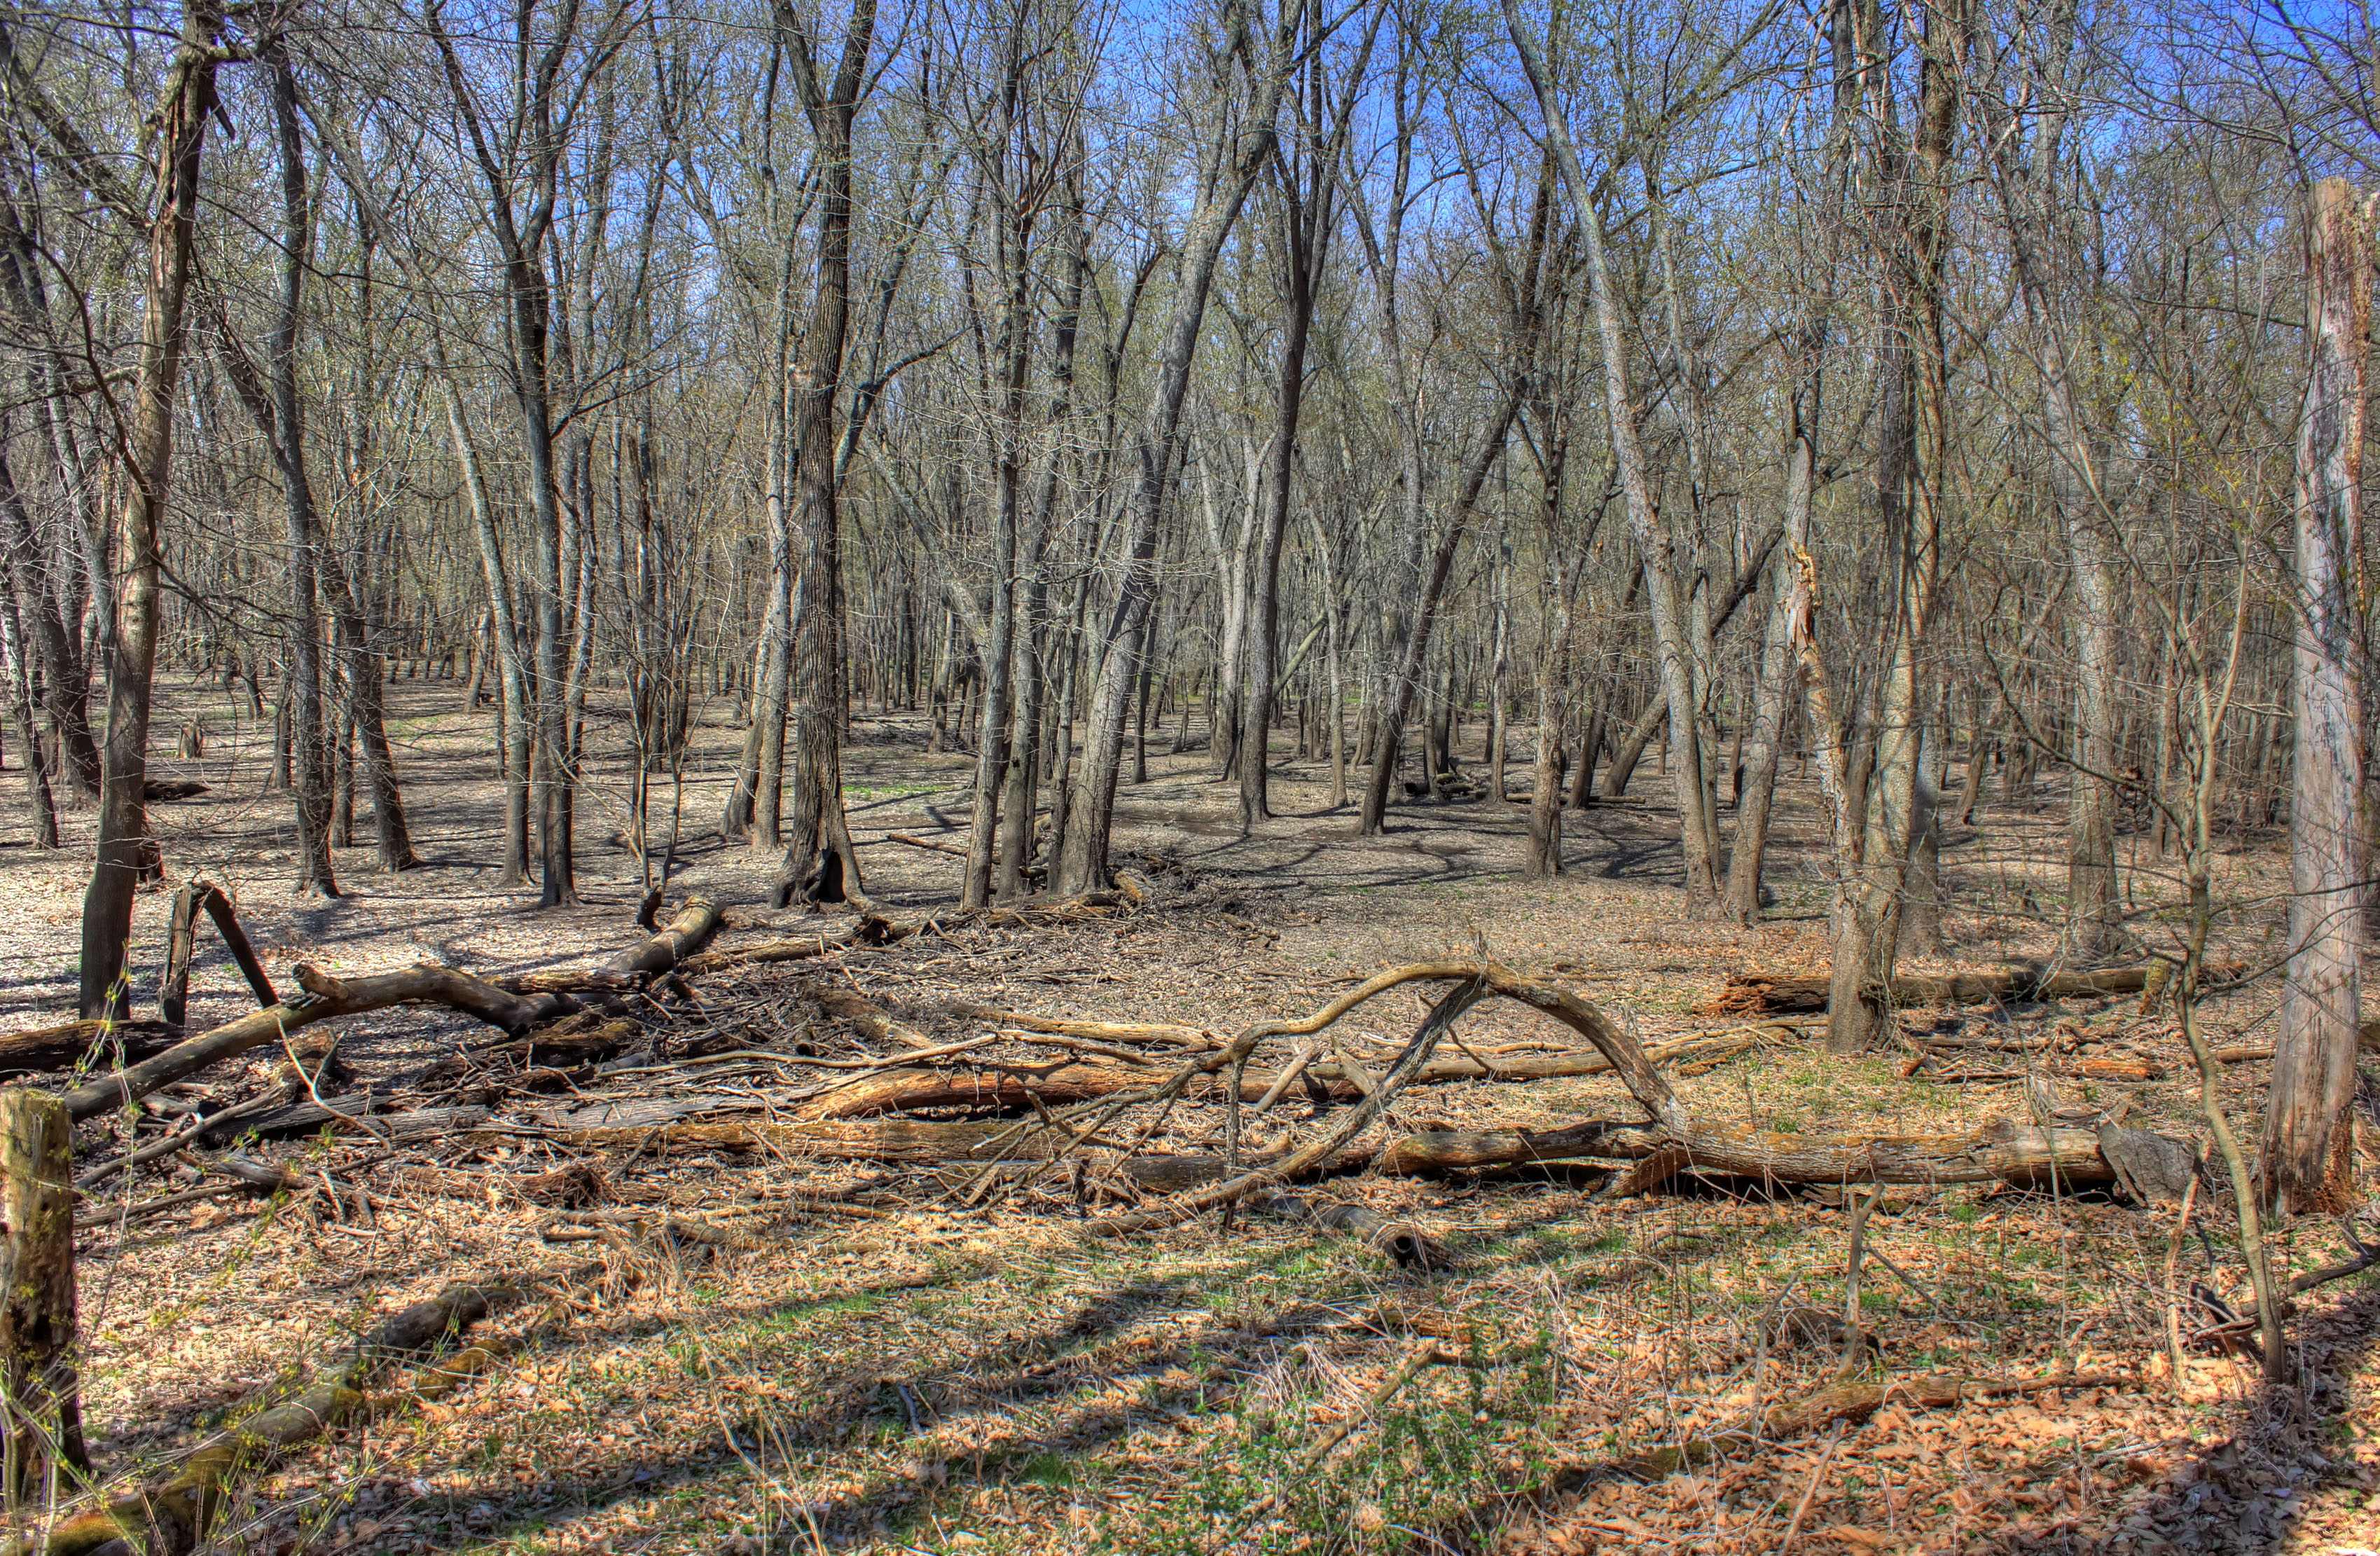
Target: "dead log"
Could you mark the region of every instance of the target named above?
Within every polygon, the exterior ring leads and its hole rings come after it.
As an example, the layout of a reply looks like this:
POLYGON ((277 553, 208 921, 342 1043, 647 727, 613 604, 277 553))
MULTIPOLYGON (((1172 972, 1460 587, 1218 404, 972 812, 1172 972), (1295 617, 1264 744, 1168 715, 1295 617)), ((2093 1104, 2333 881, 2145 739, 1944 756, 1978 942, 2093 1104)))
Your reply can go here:
POLYGON ((195 943, 196 881, 187 881, 176 891, 169 916, 167 961, 157 999, 162 1021, 178 1030, 184 1024, 187 1012, 188 987, 195 943))
POLYGON ((1408 1222, 1390 1221, 1361 1202, 1317 1203, 1295 1194, 1277 1193, 1260 1197, 1250 1206, 1258 1214, 1307 1222, 1321 1229, 1345 1233, 1390 1256, 1401 1268, 1441 1268, 1445 1262, 1445 1250, 1408 1222))
POLYGON ((1106 1041, 1160 1041, 1188 1050, 1212 1050, 1220 1045, 1212 1033, 1204 1029, 1177 1024, 1116 1022, 1049 1018, 973 1003, 955 1003, 945 1007, 956 1015, 1002 1027, 1045 1034, 1069 1036, 1106 1041))
POLYGON ((392 1142, 410 1142, 436 1138, 472 1128, 490 1118, 487 1106, 467 1104, 382 1112, 393 1099, 385 1092, 367 1091, 301 1102, 255 1119, 211 1126, 201 1132, 203 1139, 250 1134, 264 1139, 284 1138, 316 1133, 329 1126, 335 1133, 356 1133, 392 1142))
MULTIPOLYGON (((1062 1060, 1046 1064, 971 1062, 967 1070, 907 1067, 880 1071, 838 1088, 799 1110, 805 1119, 832 1120, 942 1109, 1016 1109, 1073 1104, 1149 1087, 1156 1078, 1144 1069, 1062 1060)), ((1613 1064, 1600 1053, 1587 1052, 1486 1059, 1459 1054, 1436 1056, 1416 1070, 1407 1086, 1426 1086, 1485 1079, 1511 1082, 1609 1074, 1613 1064)), ((1332 1101, 1358 1101, 1377 1089, 1377 1082, 1343 1054, 1338 1063, 1310 1062, 1305 1071, 1332 1101)), ((1751 1049, 1749 1038, 1716 1046, 1695 1038, 1646 1051, 1647 1061, 1657 1064, 1680 1060, 1711 1064, 1751 1049)), ((1273 1072, 1247 1070, 1242 1078, 1241 1100, 1261 1103, 1280 1077, 1273 1072)), ((1224 1097, 1228 1081, 1210 1073, 1189 1079, 1180 1095, 1206 1100, 1224 1097)))
POLYGON ((115 1057, 120 1045, 123 1059, 135 1062, 169 1049, 181 1038, 178 1028, 163 1020, 87 1020, 0 1035, 0 1076, 70 1070, 88 1058, 98 1062, 115 1057))
POLYGON ((825 956, 834 950, 860 946, 882 946, 896 943, 923 930, 927 923, 888 919, 873 913, 866 913, 843 927, 813 935, 767 942, 757 945, 706 952, 686 958, 676 970, 690 978, 738 966, 771 964, 825 956))
MULTIPOLYGON (((1890 982, 1891 1002, 1900 1006, 1932 1007, 2022 1003, 2141 992, 2162 962, 2131 966, 2053 972, 2035 966, 2015 965, 1993 970, 1946 975, 1899 974, 1890 982)), ((1730 974, 1720 995, 1695 1011, 1707 1017, 1821 1013, 1828 1007, 1829 975, 1784 977, 1757 973, 1730 974)), ((2245 967, 2233 964, 2208 968, 2208 979, 2217 980, 2240 977, 2245 967)))
MULTIPOLYGON (((1968 1135, 1835 1138, 1746 1135, 1739 1140, 1701 1140, 1678 1167, 1785 1183, 1876 1182, 1925 1185, 2003 1181, 2024 1185, 2046 1185, 2053 1172, 2065 1185, 2116 1182, 2093 1131, 1993 1124, 1968 1135)), ((657 1127, 613 1126, 573 1129, 558 1137, 568 1145, 676 1151, 710 1150, 917 1164, 1046 1161, 1055 1154, 1058 1138, 1026 1120, 926 1121, 877 1119, 846 1124, 673 1123, 657 1127)), ((1356 1146, 1331 1154, 1310 1166, 1314 1177, 1358 1170, 1415 1176, 1585 1160, 1643 1161, 1660 1149, 1652 1136, 1626 1122, 1586 1121, 1560 1127, 1423 1132, 1402 1137, 1384 1147, 1356 1146)), ((1101 1158, 1144 1188, 1166 1192, 1212 1182, 1222 1174, 1224 1158, 1208 1153, 1101 1158)), ((1244 1168, 1266 1167, 1287 1152, 1243 1156, 1244 1168)))
POLYGON ((650 977, 669 971, 703 949, 722 926, 722 916, 718 908, 702 897, 689 897, 672 922, 638 946, 624 952, 604 965, 604 972, 616 976, 650 977))
POLYGON ((148 778, 143 783, 143 800, 147 803, 169 802, 193 798, 211 792, 211 785, 198 780, 148 778))
POLYGON ((178 1029, 186 1018, 188 978, 195 950, 195 918, 202 909, 212 921, 261 1007, 278 1003, 279 997, 238 920, 230 899, 218 885, 204 878, 196 876, 176 891, 169 918, 167 964, 158 996, 162 1020, 178 1029))
MULTIPOLYGON (((2105 1184, 2117 1179, 2091 1130, 2030 1128, 2000 1121, 1967 1134, 1830 1137, 1752 1131, 1689 1115, 1647 1051, 1591 1004, 1565 990, 1531 981, 1493 961, 1421 963, 1378 975, 1303 1020, 1260 1023, 1219 1053, 1195 1057, 1175 1076, 1176 1094, 1210 1094, 1223 1086, 1220 1072, 1267 1037, 1312 1035, 1385 991, 1414 981, 1462 981, 1547 1014, 1585 1038, 1648 1116, 1635 1121, 1589 1121, 1552 1130, 1436 1132, 1405 1137, 1380 1149, 1322 1142, 1273 1157, 1242 1157, 1244 1193, 1294 1175, 1374 1161, 1386 1173, 1439 1173, 1582 1158, 1639 1162, 1636 1190, 1649 1193, 1679 1171, 1696 1171, 1784 1183, 2010 1183, 2022 1185, 2105 1184)), ((880 1160, 1047 1160, 1050 1132, 1032 1124, 881 1122, 866 1124, 698 1124, 652 1120, 661 1128, 580 1129, 564 1137, 575 1143, 775 1151, 880 1160)), ((1086 1088, 1095 1075, 1118 1090, 1152 1090, 1147 1072, 1067 1063, 1031 1073, 1014 1069, 976 1077, 914 1069, 883 1072, 830 1095, 820 1111, 840 1112, 897 1097, 940 1096, 955 1107, 1008 1097, 1050 1104, 1054 1083, 1086 1088)), ((1184 1183, 1209 1181, 1221 1171, 1219 1158, 1157 1157, 1118 1164, 1137 1179, 1184 1183)), ((1095 1231, 1122 1232, 1165 1224, 1236 1197, 1228 1184, 1161 1210, 1095 1224, 1095 1231)), ((1261 1097, 1274 1077, 1247 1073, 1241 1095, 1261 1097)), ((1396 1080, 1400 1088, 1440 1061, 1425 1061, 1396 1080)), ((1476 1060, 1463 1058, 1464 1077, 1488 1073, 1476 1060)))
POLYGON ((212 920, 226 947, 249 984, 261 1007, 270 1007, 280 1003, 280 997, 255 952, 237 917, 231 899, 222 889, 210 881, 199 879, 190 882, 200 905, 212 920))
POLYGON ((40 1499, 57 1464, 88 1473, 73 1363, 77 1335, 77 1301, 69 1120, 55 1097, 21 1088, 0 1096, 0 1487, 12 1512, 40 1499))
POLYGON ((223 1061, 283 1039, 286 1033, 327 1020, 401 1004, 439 1004, 515 1033, 524 1032, 569 1008, 568 1003, 552 996, 523 997, 447 966, 426 964, 396 973, 338 979, 308 964, 296 969, 302 993, 176 1044, 140 1063, 91 1081, 62 1099, 70 1115, 79 1121, 136 1100, 161 1088, 223 1061))
POLYGON ((314 1384, 286 1403, 261 1412, 191 1453, 174 1475, 160 1483, 110 1500, 103 1507, 62 1518, 43 1534, 27 1535, 8 1547, 8 1556, 83 1556, 115 1541, 162 1551, 196 1549, 236 1478, 290 1449, 336 1428, 368 1404, 365 1388, 373 1373, 392 1360, 418 1354, 466 1331, 488 1316, 495 1303, 517 1296, 517 1288, 461 1283, 395 1313, 354 1352, 319 1369, 314 1384))
POLYGON ((951 844, 925 839, 905 832, 889 832, 885 840, 920 849, 938 852, 965 858, 967 853, 965 848, 951 844))
POLYGON ((671 923, 642 942, 594 968, 555 969, 499 979, 495 986, 512 993, 567 995, 594 991, 632 988, 663 974, 685 968, 724 925, 723 915, 705 898, 689 898, 671 923))

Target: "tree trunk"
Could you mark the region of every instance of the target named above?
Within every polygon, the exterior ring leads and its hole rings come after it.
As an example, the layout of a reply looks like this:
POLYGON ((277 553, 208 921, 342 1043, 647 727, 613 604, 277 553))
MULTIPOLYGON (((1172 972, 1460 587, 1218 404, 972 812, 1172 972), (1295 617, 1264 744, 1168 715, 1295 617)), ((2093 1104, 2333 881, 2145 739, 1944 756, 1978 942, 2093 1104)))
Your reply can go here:
POLYGON ((1052 866, 1051 890, 1062 895, 1082 893, 1106 886, 1115 786, 1120 771, 1133 683, 1141 668, 1131 647, 1144 630, 1158 585, 1157 553, 1161 513, 1208 296, 1221 249, 1256 179, 1271 160, 1277 139, 1275 122, 1289 67, 1285 38, 1263 70, 1244 120, 1229 128, 1214 158, 1218 176, 1207 188, 1184 232, 1171 322, 1157 361, 1150 408, 1134 441, 1137 467, 1130 487, 1130 541, 1120 593, 1102 638, 1100 669, 1092 689, 1085 760, 1071 800, 1064 850, 1052 866), (1239 146, 1235 161, 1226 148, 1239 146))
POLYGON ((122 512, 117 630, 109 665, 109 706, 96 859, 82 909, 79 1012, 87 1019, 128 1013, 129 985, 125 976, 135 889, 160 868, 145 809, 146 759, 159 624, 160 529, 169 504, 176 397, 187 333, 186 315, 205 127, 215 110, 216 35, 221 18, 208 0, 194 0, 186 10, 155 135, 160 201, 151 218, 140 362, 122 512))
POLYGON ((273 454, 281 471, 286 516, 291 615, 287 629, 290 776, 298 840, 297 891, 309 895, 339 896, 329 842, 332 800, 324 717, 322 626, 317 577, 321 533, 306 465, 303 410, 298 393, 297 358, 305 274, 312 258, 312 229, 303 140, 298 115, 296 79, 276 32, 267 51, 283 197, 282 287, 270 344, 273 454))
POLYGON ((1625 345, 1622 309, 1606 253, 1596 187, 1586 176, 1538 50, 1523 30, 1515 0, 1503 0, 1507 26, 1532 86, 1548 143, 1570 195, 1584 243, 1602 366, 1610 439, 1626 510, 1643 565, 1654 626, 1660 683, 1681 759, 1670 766, 1679 809, 1688 912, 1694 916, 1713 916, 1719 906, 1712 845, 1714 827, 1704 774, 1686 596, 1677 573, 1675 540, 1649 485, 1641 449, 1625 345))
POLYGON ((813 303, 796 380, 795 416, 802 558, 794 613, 795 668, 791 690, 792 740, 795 748, 793 811, 783 864, 772 893, 774 905, 840 900, 859 892, 863 882, 843 808, 841 750, 847 707, 837 478, 837 407, 849 321, 853 159, 852 129, 873 43, 875 0, 856 0, 845 32, 843 55, 831 86, 820 79, 811 36, 789 6, 779 11, 779 30, 801 67, 796 71, 814 136, 821 194, 813 303))
POLYGON ((2346 180, 2325 179, 2312 192, 2306 221, 2307 328, 2311 361, 2297 447, 2295 710, 2289 956, 2265 1133, 2265 1193, 2285 1213, 2339 1212, 2351 1207, 2355 1193, 2350 1171, 2364 862, 2359 810, 2363 775, 2362 689, 2354 576, 2362 554, 2360 499, 2365 416, 2371 268, 2363 205, 2346 180))
POLYGON ((490 634, 499 667, 501 745, 504 784, 504 850, 499 888, 518 887, 528 879, 531 713, 528 668, 521 648, 511 576, 503 556, 495 513, 476 443, 468 422, 460 388, 447 366, 443 344, 433 333, 431 346, 432 367, 443 388, 450 437, 470 503, 482 572, 490 601, 490 634))
POLYGON ((6 1385, 0 1396, 0 1425, 5 1427, 5 1453, 0 1454, 0 1485, 11 1513, 49 1504, 68 1484, 59 1468, 88 1472, 74 1367, 78 1327, 70 1122, 57 1098, 42 1091, 17 1088, 0 1098, 0 1204, 5 1204, 5 1230, 0 1230, 0 1376, 6 1385))

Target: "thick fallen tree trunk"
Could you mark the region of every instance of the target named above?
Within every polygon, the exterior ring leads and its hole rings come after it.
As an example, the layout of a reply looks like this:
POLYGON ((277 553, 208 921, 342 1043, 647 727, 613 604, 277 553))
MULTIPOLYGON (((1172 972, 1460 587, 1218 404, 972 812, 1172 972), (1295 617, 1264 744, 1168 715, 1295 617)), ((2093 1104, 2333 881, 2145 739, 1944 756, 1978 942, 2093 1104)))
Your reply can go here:
MULTIPOLYGON (((1935 1185, 2002 1181, 2026 1186, 2104 1185, 2118 1180, 2093 1130, 1990 1124, 1972 1134, 1834 1138, 1702 1128, 1682 1154, 1669 1137, 1632 1122, 1587 1121, 1551 1129, 1513 1128, 1412 1133, 1384 1144, 1353 1144, 1312 1164, 1310 1176, 1358 1170, 1415 1176, 1584 1160, 1653 1162, 1661 1170, 1640 1180, 1647 1189, 1687 1169, 1783 1184, 1851 1182, 1935 1185)), ((569 1145, 671 1150, 722 1150, 898 1163, 988 1163, 994 1161, 1043 1161, 1062 1153, 1063 1138, 1028 1120, 872 1120, 847 1124, 675 1123, 661 1127, 600 1127, 573 1130, 561 1137, 569 1145)), ((1095 1137, 1084 1153, 1148 1190, 1169 1192, 1215 1181, 1223 1173, 1224 1158, 1209 1154, 1117 1156, 1095 1137)), ((1287 1159, 1289 1151, 1244 1155, 1242 1168, 1259 1169, 1287 1159)))
POLYGON ((98 1060, 113 1059, 120 1045, 123 1058, 134 1062, 165 1051, 180 1039, 180 1029, 163 1020, 87 1020, 0 1035, 0 1076, 69 1070, 89 1057, 98 1060))
MULTIPOLYGON (((1933 1007, 2030 1002, 2142 992, 2164 972, 2164 964, 2151 963, 2133 966, 2054 972, 2036 966, 2019 965, 1987 971, 1945 975, 1898 974, 1890 982, 1891 1002, 1899 1006, 1933 1007)), ((1696 1012, 1706 1016, 1733 1016, 1821 1013, 1828 1008, 1829 975, 1781 977, 1757 973, 1730 974, 1721 993, 1696 1012)), ((2208 969, 2211 979, 2237 977, 2244 968, 2233 965, 2208 969)))
POLYGON ((66 1094, 64 1101, 71 1117, 80 1121, 128 1103, 220 1062, 283 1039, 286 1034, 319 1022, 401 1004, 437 1003, 518 1035, 576 1007, 553 995, 522 996, 443 966, 425 965, 397 972, 339 980, 308 964, 296 969, 303 992, 173 1046, 140 1063, 91 1081, 66 1094))

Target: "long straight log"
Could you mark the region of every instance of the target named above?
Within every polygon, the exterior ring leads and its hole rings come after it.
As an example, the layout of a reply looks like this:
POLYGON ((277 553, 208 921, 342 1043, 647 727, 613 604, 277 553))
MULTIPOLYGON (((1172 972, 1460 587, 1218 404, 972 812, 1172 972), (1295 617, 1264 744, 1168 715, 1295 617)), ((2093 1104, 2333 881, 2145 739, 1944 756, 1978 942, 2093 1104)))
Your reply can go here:
POLYGON ((0 1076, 68 1070, 87 1059, 103 1060, 114 1057, 120 1045, 123 1059, 136 1062, 167 1050, 183 1039, 179 1027, 164 1020, 85 1020, 0 1035, 0 1076))
MULTIPOLYGON (((2142 992, 2164 965, 2153 963, 2133 966, 2051 973, 2036 967, 2018 966, 1985 971, 1943 975, 1897 974, 1889 988, 1896 1005, 1926 1007, 2031 1002, 2142 992)), ((1756 973, 1730 974, 1721 994, 1697 1011, 1704 1015, 1727 1016, 1817 1013, 1828 1009, 1830 979, 1828 974, 1787 978, 1756 973)), ((2245 968, 2236 965, 2209 968, 2210 979, 2238 977, 2245 968)))
MULTIPOLYGON (((1152 1085, 1157 1079, 1147 1069, 1066 1061, 1045 1064, 986 1064, 965 1071, 909 1067, 882 1071, 841 1088, 806 1106, 801 1116, 820 1120, 858 1118, 893 1112, 957 1108, 1015 1108, 1078 1102, 1152 1085)), ((1482 1079, 1511 1081, 1587 1076, 1611 1072, 1611 1061, 1597 1052, 1499 1057, 1490 1064, 1465 1054, 1436 1056, 1418 1068, 1408 1086, 1436 1085, 1482 1079)), ((1751 1049, 1750 1038, 1716 1045, 1695 1038, 1645 1051, 1649 1063, 1716 1063, 1751 1049)), ((1309 1063, 1305 1071, 1336 1101, 1358 1100, 1371 1089, 1349 1071, 1344 1061, 1309 1063)), ((1278 1073, 1248 1070, 1242 1078, 1241 1100, 1261 1103, 1279 1078, 1278 1073)), ((1208 1100, 1225 1096, 1228 1081, 1210 1073, 1191 1078, 1181 1094, 1208 1100)))
POLYGON ((308 964, 296 969, 302 993, 188 1039, 141 1062, 100 1077, 66 1094, 63 1100, 70 1117, 79 1121, 127 1104, 215 1064, 282 1039, 285 1035, 322 1021, 400 1004, 439 1004, 517 1034, 572 1008, 565 1000, 516 994, 452 968, 427 963, 400 972, 340 980, 308 964))
MULTIPOLYGON (((1994 1125, 1965 1135, 1828 1138, 1707 1129, 1689 1144, 1683 1166, 1786 1184, 1862 1182, 1926 1185, 2003 1181, 2024 1185, 2107 1184, 2115 1180, 2094 1131, 1994 1125)), ((919 1163, 1047 1160, 1057 1148, 1052 1137, 1018 1120, 871 1120, 845 1124, 685 1123, 651 1127, 580 1129, 563 1137, 568 1144, 780 1153, 825 1159, 919 1163)), ((1311 1176, 1366 1169, 1390 1175, 1433 1176, 1456 1172, 1585 1160, 1642 1161, 1669 1147, 1666 1138, 1623 1122, 1587 1121, 1550 1129, 1511 1128, 1412 1133, 1385 1146, 1354 1146, 1312 1167, 1311 1176)), ((1111 1162, 1145 1188, 1167 1191, 1212 1181, 1223 1173, 1222 1156, 1142 1154, 1111 1162)), ((1284 1155, 1244 1157, 1243 1167, 1260 1167, 1284 1155)))

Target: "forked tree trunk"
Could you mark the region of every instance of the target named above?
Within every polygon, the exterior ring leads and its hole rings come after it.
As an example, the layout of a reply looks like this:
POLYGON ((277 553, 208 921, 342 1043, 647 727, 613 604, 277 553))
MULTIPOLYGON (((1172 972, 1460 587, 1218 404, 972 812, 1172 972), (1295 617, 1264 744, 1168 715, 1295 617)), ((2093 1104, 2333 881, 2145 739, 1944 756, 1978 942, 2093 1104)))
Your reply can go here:
POLYGON ((2364 855, 2358 807, 2363 780, 2362 716, 2356 596, 2350 585, 2361 558, 2360 504, 2370 318, 2370 258, 2363 205, 2345 179, 2325 179, 2312 192, 2306 219, 2307 326, 2311 360, 2297 446, 2295 710, 2289 958, 2265 1132, 2265 1192, 2286 1214, 2344 1210, 2352 1204, 2350 1112, 2355 1092, 2364 855))

